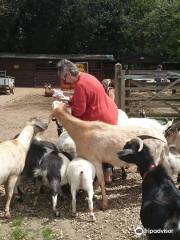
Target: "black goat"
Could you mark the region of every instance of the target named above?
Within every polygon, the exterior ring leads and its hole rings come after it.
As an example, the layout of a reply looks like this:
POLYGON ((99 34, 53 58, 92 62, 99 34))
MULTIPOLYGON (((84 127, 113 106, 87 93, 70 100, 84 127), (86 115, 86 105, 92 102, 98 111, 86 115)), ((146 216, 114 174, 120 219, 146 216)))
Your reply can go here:
POLYGON ((147 233, 150 239, 165 240, 180 240, 180 194, 173 181, 168 175, 165 169, 161 166, 154 166, 154 160, 150 153, 149 148, 144 144, 143 144, 142 140, 137 138, 138 139, 133 139, 125 144, 124 149, 118 153, 119 158, 129 163, 133 163, 137 165, 139 169, 141 175, 143 179, 142 188, 142 202, 140 214, 141 221, 143 226, 148 230, 147 233))

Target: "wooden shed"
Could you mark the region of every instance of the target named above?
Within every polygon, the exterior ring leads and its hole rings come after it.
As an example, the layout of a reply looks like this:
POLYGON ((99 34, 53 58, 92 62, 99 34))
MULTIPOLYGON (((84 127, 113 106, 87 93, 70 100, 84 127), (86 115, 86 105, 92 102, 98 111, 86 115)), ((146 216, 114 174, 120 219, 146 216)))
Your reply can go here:
POLYGON ((133 54, 125 57, 122 57, 118 58, 118 62, 120 62, 125 67, 129 67, 127 68, 131 70, 136 69, 154 69, 156 68, 158 64, 162 64, 164 60, 164 58, 157 56, 152 56, 145 54, 133 54))
MULTIPOLYGON (((115 61, 113 55, 86 55, 81 54, 63 55, 41 54, 32 54, 0 53, 0 70, 6 70, 7 75, 15 77, 15 85, 21 87, 36 87, 43 86, 45 82, 51 83, 53 87, 60 87, 61 83, 57 76, 57 70, 56 66, 58 61, 65 58, 70 60, 75 63, 79 64, 80 69, 83 65, 85 70, 91 74, 95 75, 100 81, 105 78, 114 78, 114 65, 115 61)), ((61 87, 64 89, 69 88, 69 85, 62 85, 61 87)))

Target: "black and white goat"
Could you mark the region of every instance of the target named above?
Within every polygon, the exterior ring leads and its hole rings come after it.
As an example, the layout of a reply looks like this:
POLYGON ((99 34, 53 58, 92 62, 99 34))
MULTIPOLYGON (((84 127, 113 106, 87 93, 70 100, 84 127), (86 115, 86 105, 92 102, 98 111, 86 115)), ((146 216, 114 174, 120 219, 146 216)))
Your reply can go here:
POLYGON ((21 201, 23 201, 23 195, 20 186, 22 179, 22 177, 28 178, 33 180, 34 184, 37 183, 37 178, 34 177, 34 170, 38 165, 41 158, 46 154, 53 151, 53 150, 57 150, 55 145, 52 143, 51 142, 38 140, 37 138, 34 138, 32 141, 26 157, 25 164, 24 168, 20 176, 19 176, 15 190, 16 198, 20 200, 21 201))
POLYGON ((59 211, 57 209, 57 198, 59 194, 62 195, 62 191, 61 187, 64 185, 68 184, 66 173, 67 168, 70 162, 70 160, 65 153, 59 153, 58 151, 54 150, 50 152, 42 156, 42 157, 38 163, 38 165, 34 170, 34 176, 35 178, 42 177, 42 181, 43 185, 45 185, 49 186, 52 190, 52 197, 53 211, 56 217, 60 215, 59 211))
POLYGON ((143 143, 141 139, 135 138, 126 143, 123 149, 118 153, 119 159, 123 160, 129 163, 133 163, 137 165, 139 169, 141 175, 143 179, 142 186, 142 202, 140 214, 141 221, 143 226, 148 229, 147 233, 150 239, 167 240, 180 240, 180 194, 173 181, 169 176, 163 166, 157 166, 154 164, 154 160, 150 153, 149 148, 143 143))
MULTIPOLYGON (((33 139, 27 155, 26 160, 25 166, 21 175, 22 176, 33 179, 36 184, 36 196, 34 200, 34 205, 36 205, 40 189, 44 185, 50 187, 52 190, 52 198, 53 210, 56 216, 60 215, 56 208, 57 204, 57 198, 58 194, 61 194, 61 185, 67 184, 66 175, 65 176, 67 166, 69 162, 72 158, 66 153, 59 153, 56 147, 53 143, 46 141, 41 141, 33 139)), ((18 186, 18 192, 22 198, 21 192, 18 186)))

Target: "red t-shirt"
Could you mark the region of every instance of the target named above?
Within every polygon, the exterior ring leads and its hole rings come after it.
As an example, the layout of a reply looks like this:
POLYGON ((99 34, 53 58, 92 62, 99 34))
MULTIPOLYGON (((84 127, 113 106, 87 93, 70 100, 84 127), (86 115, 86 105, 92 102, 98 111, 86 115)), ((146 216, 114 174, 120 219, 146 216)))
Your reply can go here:
POLYGON ((75 82, 74 90, 74 94, 73 95, 70 99, 70 104, 72 111, 72 115, 73 115, 83 120, 87 120, 92 121, 97 120, 111 124, 116 125, 118 120, 118 112, 117 107, 113 100, 106 94, 104 89, 101 83, 93 76, 87 73, 80 73, 79 79, 75 82))

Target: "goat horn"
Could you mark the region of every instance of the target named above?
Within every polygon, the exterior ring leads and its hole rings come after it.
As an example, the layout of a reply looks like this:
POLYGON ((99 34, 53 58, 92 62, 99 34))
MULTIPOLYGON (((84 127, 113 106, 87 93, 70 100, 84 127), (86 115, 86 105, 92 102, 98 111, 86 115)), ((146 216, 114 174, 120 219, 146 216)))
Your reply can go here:
POLYGON ((139 147, 138 152, 140 152, 143 148, 143 146, 144 144, 142 139, 138 137, 136 137, 135 140, 139 143, 139 147))

